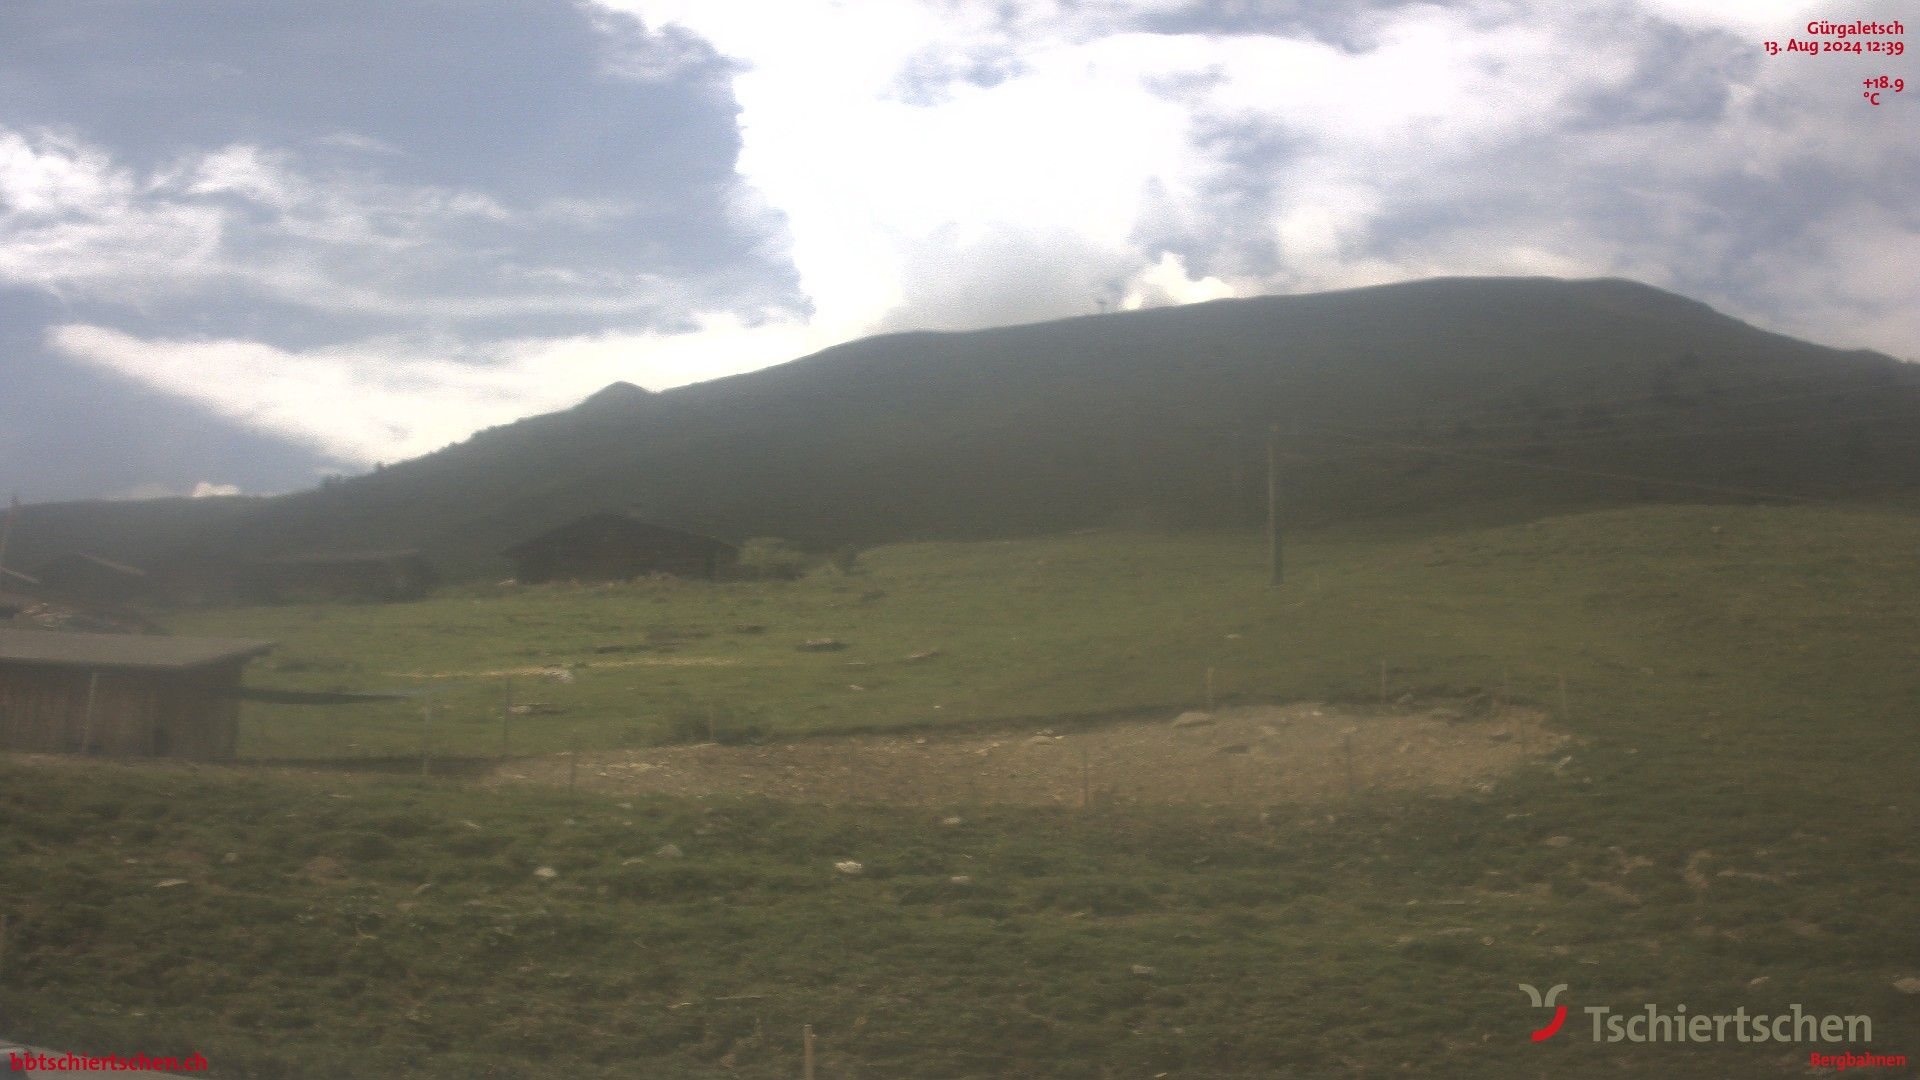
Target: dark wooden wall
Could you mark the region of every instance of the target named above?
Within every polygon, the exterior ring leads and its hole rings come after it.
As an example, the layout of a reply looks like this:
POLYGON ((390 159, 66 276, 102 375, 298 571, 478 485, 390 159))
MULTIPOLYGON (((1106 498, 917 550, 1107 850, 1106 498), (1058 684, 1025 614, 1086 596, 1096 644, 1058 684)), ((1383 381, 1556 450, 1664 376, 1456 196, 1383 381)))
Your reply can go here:
POLYGON ((0 748, 40 752, 81 752, 83 741, 90 752, 116 756, 163 756, 207 760, 231 760, 237 744, 238 700, 227 692, 239 683, 241 661, 184 671, 101 671, 95 686, 91 726, 88 721, 89 672, 77 668, 0 664, 0 748))
POLYGON ((665 550, 641 548, 614 539, 599 543, 584 543, 529 552, 516 560, 516 579, 524 584, 537 584, 554 580, 603 581, 624 580, 658 572, 683 577, 713 577, 717 558, 715 552, 698 550, 665 550))

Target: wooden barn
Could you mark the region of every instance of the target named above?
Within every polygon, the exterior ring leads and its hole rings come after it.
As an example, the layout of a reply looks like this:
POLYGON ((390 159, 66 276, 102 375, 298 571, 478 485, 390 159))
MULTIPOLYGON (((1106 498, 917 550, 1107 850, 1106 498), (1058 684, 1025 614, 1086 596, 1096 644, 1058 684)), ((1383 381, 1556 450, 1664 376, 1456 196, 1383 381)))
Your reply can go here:
POLYGON ((256 560, 248 566, 241 592, 246 599, 268 603, 341 599, 392 601, 418 599, 429 594, 439 582, 431 564, 416 550, 387 551, 303 554, 256 560))
POLYGON ((44 592, 55 597, 92 603, 124 604, 152 592, 152 583, 144 570, 88 553, 72 552, 55 558, 37 567, 34 574, 44 592))
POLYGON ((61 632, 0 628, 0 750, 99 753, 116 756, 161 756, 208 760, 231 759, 236 747, 240 677, 246 662, 273 649, 271 641, 61 632))
POLYGON ((595 582, 625 580, 654 573, 712 578, 720 566, 737 558, 737 548, 717 539, 648 522, 629 512, 604 511, 583 517, 522 542, 503 553, 516 566, 516 579, 525 585, 560 580, 595 582))

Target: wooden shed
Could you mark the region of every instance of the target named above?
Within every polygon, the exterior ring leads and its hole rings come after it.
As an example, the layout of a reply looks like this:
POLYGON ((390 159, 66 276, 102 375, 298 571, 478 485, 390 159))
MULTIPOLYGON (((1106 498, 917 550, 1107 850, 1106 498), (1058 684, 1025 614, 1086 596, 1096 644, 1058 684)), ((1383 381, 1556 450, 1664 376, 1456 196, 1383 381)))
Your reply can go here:
POLYGON ((631 512, 605 511, 582 517, 509 548, 503 554, 515 564, 517 580, 526 585, 558 580, 599 581, 625 580, 654 573, 713 578, 719 566, 737 557, 737 548, 721 540, 645 521, 631 512))
POLYGON ((119 756, 162 756, 209 760, 231 759, 236 748, 240 676, 246 662, 273 649, 271 641, 65 632, 0 628, 0 750, 97 753, 119 756))

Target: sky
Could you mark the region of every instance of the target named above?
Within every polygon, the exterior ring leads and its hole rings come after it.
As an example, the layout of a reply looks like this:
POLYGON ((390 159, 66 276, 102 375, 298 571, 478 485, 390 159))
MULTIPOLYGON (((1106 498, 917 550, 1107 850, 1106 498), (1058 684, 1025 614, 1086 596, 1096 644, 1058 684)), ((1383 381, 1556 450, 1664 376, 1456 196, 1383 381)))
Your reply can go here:
POLYGON ((10 0, 0 7, 0 484, 32 499, 280 492, 431 451, 480 429, 569 405, 619 379, 657 390, 767 366, 876 332, 979 327, 1226 297, 1310 292, 1447 274, 1625 276, 1683 293, 1757 325, 1832 345, 1920 359, 1920 67, 1909 56, 1768 54, 1764 42, 1806 38, 1809 19, 1918 21, 1911 3, 1808 4, 1787 0, 1314 0, 963 2, 959 0, 305 0, 10 0), (1913 86, 1869 106, 1860 80, 1885 73, 1913 86))

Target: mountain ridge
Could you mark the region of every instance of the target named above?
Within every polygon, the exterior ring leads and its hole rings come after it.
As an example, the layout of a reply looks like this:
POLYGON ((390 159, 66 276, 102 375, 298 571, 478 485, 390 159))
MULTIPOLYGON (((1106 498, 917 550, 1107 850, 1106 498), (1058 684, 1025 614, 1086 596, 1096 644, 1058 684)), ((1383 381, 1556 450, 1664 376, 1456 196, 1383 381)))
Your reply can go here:
POLYGON ((1303 526, 1392 517, 1502 515, 1672 496, 1570 478, 1589 470, 1807 495, 1854 497, 1919 481, 1885 425, 1848 425, 1861 399, 1915 388, 1916 368, 1879 353, 1831 349, 1753 327, 1695 300, 1626 279, 1448 277, 1303 295, 1241 298, 967 331, 905 331, 845 343, 769 368, 657 392, 615 382, 567 410, 526 418, 371 474, 248 505, 183 545, 235 555, 372 547, 421 547, 461 572, 486 572, 500 547, 575 515, 611 505, 640 506, 666 523, 734 538, 769 534, 821 545, 1002 535, 1113 524, 1238 527, 1259 521, 1264 449, 1256 436, 1276 422, 1289 431, 1289 513, 1303 526), (1561 471, 1552 478, 1439 456, 1485 450, 1487 425, 1517 431, 1528 445, 1500 450, 1561 471), (1426 457, 1334 440, 1339 433, 1432 446, 1426 457), (1798 430, 1758 440, 1738 428, 1798 430), (1646 399, 1632 409, 1609 403, 1624 395, 1646 399), (1690 427, 1725 431, 1689 442, 1690 427))

